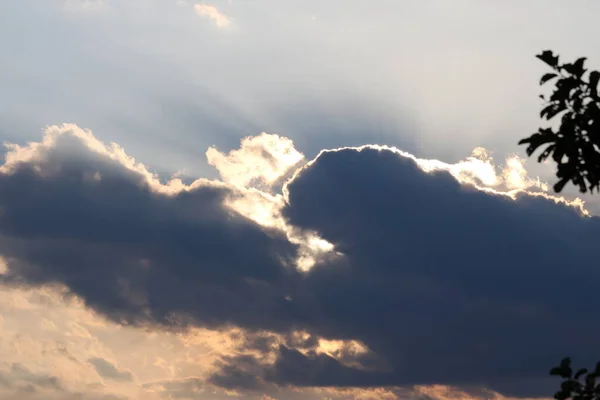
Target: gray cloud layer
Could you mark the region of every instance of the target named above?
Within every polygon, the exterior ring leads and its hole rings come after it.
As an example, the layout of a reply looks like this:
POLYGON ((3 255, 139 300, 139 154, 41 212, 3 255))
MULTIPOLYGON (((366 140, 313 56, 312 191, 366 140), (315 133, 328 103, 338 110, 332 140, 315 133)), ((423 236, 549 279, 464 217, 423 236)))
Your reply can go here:
POLYGON ((287 185, 288 199, 283 215, 296 227, 316 231, 337 248, 344 256, 320 262, 307 274, 290 267, 297 250, 280 232, 265 229, 222 204, 234 190, 223 184, 199 181, 185 190, 162 191, 148 177, 119 158, 98 150, 90 139, 69 133, 56 136, 56 142, 37 149, 33 158, 12 161, 0 173, 0 252, 7 260, 4 284, 63 284, 95 310, 118 322, 175 327, 185 322, 207 327, 240 326, 259 335, 265 331, 287 334, 303 329, 316 337, 362 341, 371 352, 359 355, 343 354, 337 358, 317 352, 314 338, 301 343, 289 340, 279 347, 275 364, 255 355, 273 349, 269 340, 249 343, 255 354, 226 358, 210 381, 222 387, 255 389, 266 382, 282 385, 313 386, 406 386, 437 383, 466 387, 485 386, 511 395, 549 395, 545 372, 558 358, 570 353, 581 362, 592 362, 600 325, 596 313, 600 302, 594 294, 600 272, 594 265, 594 242, 600 230, 597 218, 582 217, 575 209, 545 198, 521 194, 516 200, 461 185, 448 172, 425 173, 411 159, 389 150, 370 148, 325 152, 307 166, 287 185))

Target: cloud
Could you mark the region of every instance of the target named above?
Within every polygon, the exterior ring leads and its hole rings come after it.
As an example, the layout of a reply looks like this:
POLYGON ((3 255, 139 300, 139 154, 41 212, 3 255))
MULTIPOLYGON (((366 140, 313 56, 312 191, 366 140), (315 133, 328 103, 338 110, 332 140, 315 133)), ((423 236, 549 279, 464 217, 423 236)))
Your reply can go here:
POLYGON ((292 140, 275 135, 264 133, 259 135, 242 139, 240 149, 231 151, 226 155, 213 147, 209 148, 206 153, 208 163, 216 168, 225 182, 238 186, 246 187, 254 183, 261 183, 265 185, 272 185, 284 178, 289 171, 304 159, 304 155, 295 149, 292 140))
POLYGON ((73 400, 77 399, 86 400, 126 400, 125 398, 113 395, 99 394, 91 392, 85 393, 75 392, 65 388, 62 382, 58 377, 41 373, 33 372, 21 364, 13 363, 6 371, 0 371, 0 395, 3 399, 10 400, 14 399, 31 400, 73 400))
POLYGON ((175 380, 149 383, 144 385, 146 390, 153 393, 159 393, 161 397, 170 398, 197 399, 205 398, 206 390, 204 383, 200 378, 189 378, 187 379, 175 380))
MULTIPOLYGON (((485 387, 506 395, 525 396, 551 393, 545 377, 548 367, 566 354, 587 365, 594 361, 589 353, 600 331, 594 285, 600 274, 594 266, 594 239, 600 231, 599 219, 585 215, 581 203, 570 203, 550 196, 513 165, 522 180, 512 180, 510 173, 496 173, 500 183, 488 179, 497 170, 480 150, 469 160, 454 164, 419 159, 395 149, 375 145, 326 151, 294 172, 280 195, 245 187, 251 180, 232 182, 197 180, 188 184, 176 179, 163 181, 113 143, 107 146, 73 124, 49 128, 41 142, 9 147, 5 163, 0 168, 0 253, 7 261, 1 278, 5 286, 58 286, 114 322, 176 332, 185 327, 239 330, 245 344, 221 356, 215 370, 207 371, 209 383, 230 390, 271 393, 276 387, 371 388, 438 384, 462 388, 485 387), (290 240, 290 232, 311 232, 329 245, 309 269, 299 270, 296 262, 302 246, 290 240), (248 204, 257 199, 272 203, 277 223, 258 222, 230 199, 248 204)), ((243 142, 241 151, 218 156, 220 170, 256 171, 243 163, 262 165, 262 159, 251 148, 264 149, 264 140, 276 138, 263 135, 243 142)), ((200 390, 192 378, 157 387, 157 392, 200 390)), ((277 138, 288 154, 295 154, 290 142, 277 138)), ((85 359, 112 359, 98 354, 85 359)), ((104 364, 100 373, 106 375, 110 367, 104 364)))
POLYGON ((93 366, 96 370, 98 374, 104 378, 117 381, 129 382, 133 380, 133 377, 130 371, 124 371, 119 369, 113 364, 102 358, 96 357, 89 360, 89 361, 93 366))
POLYGON ((221 12, 214 6, 206 4, 201 3, 199 4, 195 4, 194 7, 195 12, 200 16, 210 19, 217 27, 222 28, 226 28, 231 25, 231 21, 226 15, 221 12))
MULTIPOLYGON (((190 329, 184 334, 177 332, 160 332, 121 326, 105 320, 87 308, 77 298, 64 298, 63 293, 53 288, 12 289, 0 286, 0 338, 0 358, 4 363, 0 363, 0 373, 10 385, 0 389, 0 399, 24 399, 18 387, 27 385, 21 380, 17 380, 10 371, 11 365, 20 365, 39 376, 54 377, 63 389, 59 392, 39 389, 31 399, 98 399, 101 392, 107 399, 111 395, 131 399, 159 400, 165 390, 160 390, 155 382, 186 379, 190 376, 198 376, 199 382, 204 382, 206 373, 212 371, 214 362, 221 356, 231 353, 241 342, 240 329, 228 331, 212 331, 201 329, 190 329), (95 358, 107 360, 121 372, 131 371, 135 381, 102 379, 88 360, 95 358)), ((227 398, 223 391, 208 385, 202 385, 217 398, 227 398)))
MULTIPOLYGON (((508 395, 535 396, 552 392, 553 382, 545 378, 546 369, 566 353, 589 364, 594 361, 585 346, 592 346, 594 334, 580 336, 569 328, 584 325, 587 332, 600 332, 600 325, 594 319, 593 283, 599 272, 587 266, 594 258, 591 240, 599 231, 598 219, 587 217, 580 203, 567 204, 541 192, 478 190, 458 182, 457 178, 482 185, 490 171, 476 162, 451 165, 429 160, 421 160, 392 149, 376 146, 326 151, 305 166, 287 186, 287 205, 283 212, 293 226, 316 231, 344 256, 313 267, 291 298, 299 314, 307 318, 299 324, 317 336, 361 341, 371 353, 349 357, 331 356, 314 346, 305 350, 289 343, 269 350, 275 362, 259 357, 254 364, 230 358, 216 378, 224 387, 244 387, 249 372, 264 364, 258 375, 263 381, 286 385, 310 387, 315 386, 401 386, 443 384, 467 387, 488 387, 508 395), (573 343, 581 341, 588 343, 574 349, 573 343)), ((509 179, 503 185, 511 187, 509 179)))
MULTIPOLYGON (((588 332, 599 332, 600 326, 592 317, 596 301, 592 299, 592 283, 600 273, 587 265, 594 257, 590 241, 599 231, 598 219, 586 217, 576 208, 559 204, 548 198, 519 192, 513 197, 463 186, 448 171, 432 169, 426 173, 419 164, 428 165, 390 149, 368 146, 361 149, 344 149, 324 152, 301 171, 287 187, 288 204, 284 212, 292 225, 316 231, 345 256, 331 264, 315 267, 295 299, 299 304, 315 304, 315 309, 306 313, 312 332, 326 336, 349 337, 361 341, 373 352, 386 358, 380 373, 353 371, 341 366, 324 371, 318 378, 318 385, 349 385, 352 381, 374 386, 420 384, 484 385, 505 393, 522 395, 524 390, 536 391, 540 386, 527 387, 527 380, 543 377, 548 366, 565 354, 572 354, 578 359, 591 362, 586 346, 592 346, 593 336, 575 334, 568 326, 584 326, 588 332), (573 341, 583 344, 574 348, 573 341)), ((301 355, 285 349, 279 352, 281 366, 302 362, 305 367, 298 370, 310 375, 327 358, 301 355)), ((311 385, 310 377, 295 374, 275 363, 275 380, 281 383, 305 379, 304 385, 311 385)))
POLYGON ((262 227, 223 205, 225 197, 232 193, 232 189, 217 182, 199 180, 187 186, 177 180, 163 184, 116 146, 106 147, 82 130, 69 125, 49 129, 44 141, 24 148, 13 147, 0 171, 0 202, 2 206, 0 251, 7 259, 8 270, 4 277, 5 282, 42 284, 59 283, 67 285, 72 293, 82 296, 86 303, 115 320, 127 323, 150 322, 173 326, 175 320, 183 324, 189 319, 206 326, 224 325, 262 313, 270 314, 261 307, 286 307, 285 286, 298 272, 286 266, 294 261, 296 249, 279 231, 262 227), (18 193, 31 187, 36 193, 24 200, 18 193))
POLYGON ((19 384, 21 381, 27 385, 25 386, 21 386, 21 390, 25 391, 32 390, 31 386, 58 391, 62 391, 63 389, 61 382, 57 377, 41 374, 33 373, 23 366, 19 364, 12 364, 9 374, 10 378, 3 377, 1 380, 7 385, 19 384))

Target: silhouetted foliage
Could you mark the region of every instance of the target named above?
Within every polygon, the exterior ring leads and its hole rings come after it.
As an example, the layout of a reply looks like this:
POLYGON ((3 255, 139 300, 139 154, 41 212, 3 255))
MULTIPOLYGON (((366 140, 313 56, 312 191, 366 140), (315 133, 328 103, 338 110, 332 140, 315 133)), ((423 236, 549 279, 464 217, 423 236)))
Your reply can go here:
POLYGON ((537 162, 542 162, 551 156, 557 167, 556 175, 559 179, 553 187, 559 193, 570 180, 583 192, 600 189, 600 100, 597 89, 600 78, 600 72, 587 70, 584 65, 587 58, 580 58, 572 63, 560 63, 558 55, 554 55, 552 51, 547 50, 536 56, 554 70, 541 76, 540 85, 554 81, 554 89, 550 96, 539 96, 546 102, 540 114, 541 118, 549 121, 560 116, 560 122, 556 128, 550 127, 541 128, 529 137, 521 140, 519 144, 527 144, 527 153, 530 157, 538 148, 542 149, 537 162))
MULTIPOLYGON (((560 192, 569 181, 578 186, 581 193, 600 191, 600 97, 597 92, 600 79, 600 71, 588 71, 585 67, 586 57, 579 58, 572 63, 560 63, 559 56, 548 49, 536 56, 554 70, 543 75, 540 80, 540 86, 554 81, 554 88, 549 96, 539 95, 545 103, 540 113, 540 118, 550 121, 557 117, 561 117, 557 127, 543 127, 530 136, 519 141, 519 145, 528 144, 526 151, 529 157, 539 148, 543 149, 538 158, 538 162, 543 162, 551 156, 557 167, 556 175, 559 179, 554 186, 555 192, 560 192)), ((600 377, 600 361, 592 372, 585 368, 574 371, 571 365, 571 359, 567 357, 562 360, 560 364, 550 370, 550 374, 563 378, 560 388, 553 396, 558 400, 600 400, 600 384, 596 382, 600 377)))
POLYGON ((569 399, 576 400, 596 400, 600 399, 600 383, 596 382, 600 375, 600 362, 596 364, 595 370, 589 371, 584 368, 580 369, 575 372, 572 368, 570 358, 564 358, 558 366, 551 369, 549 374, 562 377, 561 389, 555 393, 554 398, 558 400, 565 400, 569 399))

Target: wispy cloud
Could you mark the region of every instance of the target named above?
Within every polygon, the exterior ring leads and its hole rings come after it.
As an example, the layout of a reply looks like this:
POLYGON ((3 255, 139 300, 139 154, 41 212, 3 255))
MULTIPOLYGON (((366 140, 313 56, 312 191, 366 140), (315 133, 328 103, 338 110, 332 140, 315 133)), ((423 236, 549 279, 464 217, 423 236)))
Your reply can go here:
POLYGON ((214 6, 206 4, 195 4, 194 9, 197 14, 202 17, 210 19, 217 27, 222 28, 226 28, 231 26, 231 21, 226 15, 221 12, 214 6))

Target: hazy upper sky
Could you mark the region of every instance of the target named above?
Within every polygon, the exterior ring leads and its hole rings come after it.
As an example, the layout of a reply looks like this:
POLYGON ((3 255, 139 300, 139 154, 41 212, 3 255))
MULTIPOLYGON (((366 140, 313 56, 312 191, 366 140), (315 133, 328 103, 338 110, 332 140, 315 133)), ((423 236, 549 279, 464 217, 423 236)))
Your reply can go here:
POLYGON ((590 365, 600 329, 594 283, 600 275, 592 266, 600 202, 588 197, 584 206, 571 188, 562 199, 551 194, 552 168, 524 160, 518 140, 538 129, 540 77, 546 70, 534 55, 549 48, 568 58, 587 56, 590 67, 600 69, 600 3, 591 1, 385 0, 360 1, 322 0, 0 0, 0 139, 7 143, 0 172, 0 400, 132 399, 422 399, 551 397, 556 383, 545 378, 548 367, 567 353, 590 365), (582 326, 577 333, 556 326, 582 326))
POLYGON ((421 155, 453 161, 466 156, 476 145, 490 148, 501 156, 516 150, 515 141, 536 128, 539 105, 537 81, 544 68, 534 55, 548 47, 568 57, 587 55, 592 63, 600 64, 596 20, 600 6, 594 2, 442 0, 406 1, 271 0, 195 2, 176 0, 23 0, 1 2, 1 40, 4 61, 0 66, 2 137, 17 142, 39 138, 41 127, 68 121, 93 130, 102 140, 117 141, 154 168, 172 172, 184 169, 192 174, 207 173, 202 154, 210 144, 226 149, 234 148, 242 137, 266 131, 292 137, 298 148, 313 157, 322 148, 375 142, 399 146, 421 155), (213 10, 216 17, 201 13, 202 7, 213 10))

